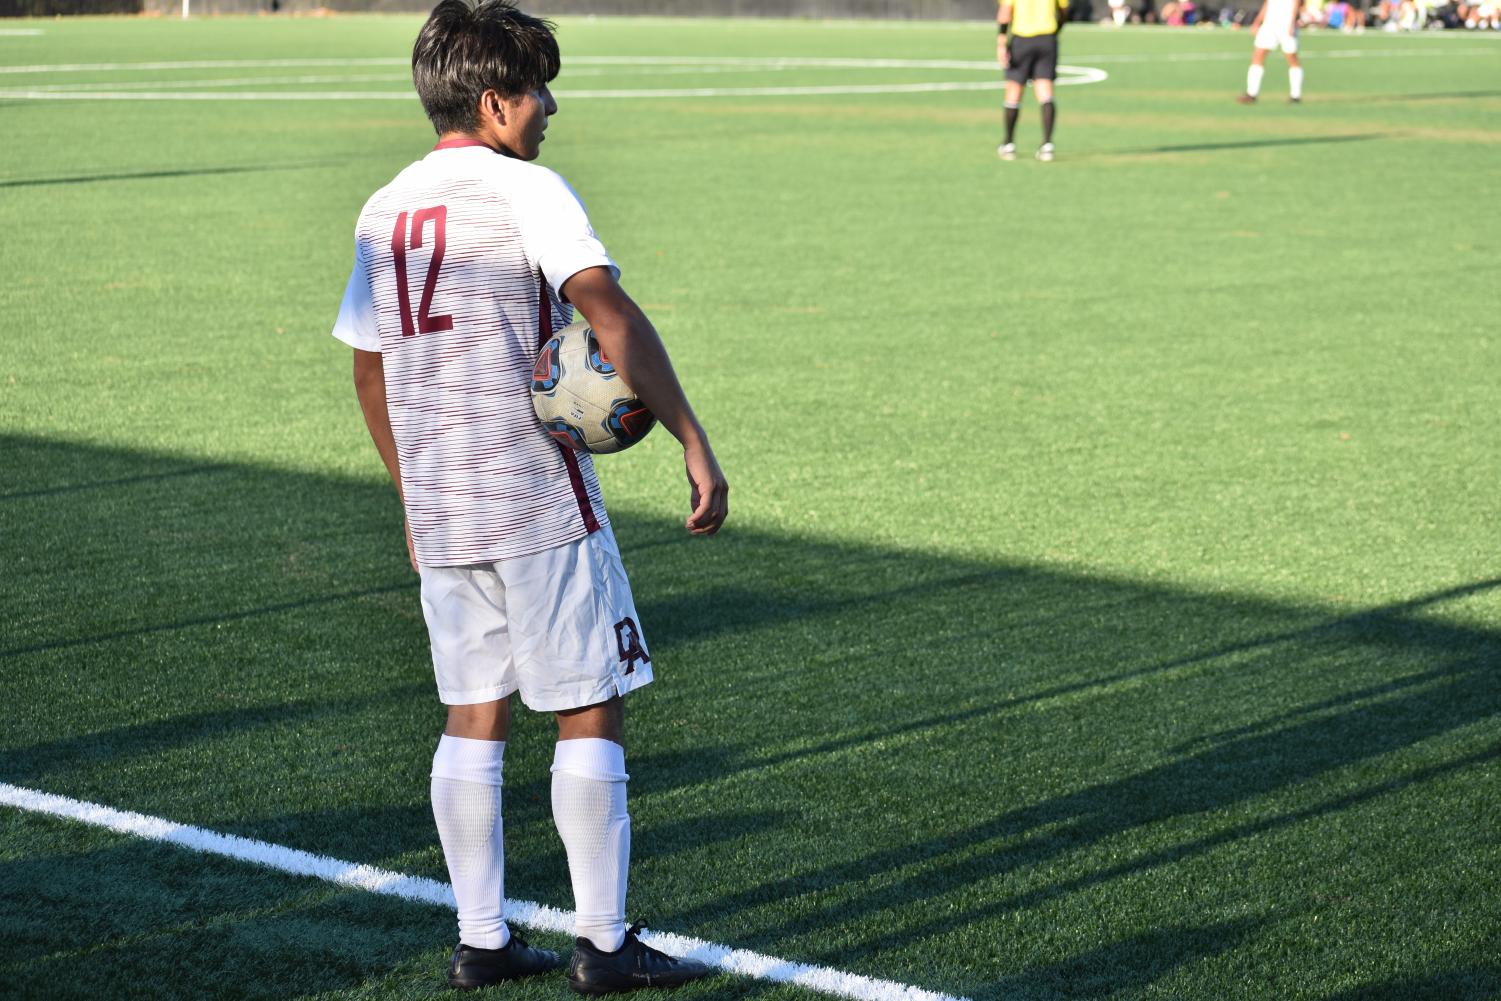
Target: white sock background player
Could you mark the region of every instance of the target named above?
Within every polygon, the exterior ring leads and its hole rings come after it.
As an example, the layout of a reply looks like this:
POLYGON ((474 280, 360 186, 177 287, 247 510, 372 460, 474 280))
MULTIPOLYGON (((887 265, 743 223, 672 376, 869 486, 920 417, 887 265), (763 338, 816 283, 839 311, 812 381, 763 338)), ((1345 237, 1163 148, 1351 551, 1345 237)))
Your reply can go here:
POLYGON ((1298 18, 1302 0, 1264 0, 1251 25, 1255 33, 1252 62, 1247 72, 1246 91, 1236 100, 1246 104, 1254 103, 1259 96, 1264 75, 1267 53, 1274 48, 1280 48, 1288 62, 1290 101, 1301 102, 1303 90, 1303 71, 1298 54, 1298 18))

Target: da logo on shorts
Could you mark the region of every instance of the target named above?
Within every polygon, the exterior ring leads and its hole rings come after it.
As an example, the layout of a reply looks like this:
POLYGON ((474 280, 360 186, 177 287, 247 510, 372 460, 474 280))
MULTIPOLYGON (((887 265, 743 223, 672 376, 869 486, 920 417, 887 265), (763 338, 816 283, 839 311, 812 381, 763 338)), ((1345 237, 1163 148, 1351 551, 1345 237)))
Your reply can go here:
POLYGON ((651 659, 642 644, 639 628, 632 618, 627 617, 614 624, 618 651, 621 662, 625 664, 624 673, 633 673, 637 661, 649 664, 651 659))

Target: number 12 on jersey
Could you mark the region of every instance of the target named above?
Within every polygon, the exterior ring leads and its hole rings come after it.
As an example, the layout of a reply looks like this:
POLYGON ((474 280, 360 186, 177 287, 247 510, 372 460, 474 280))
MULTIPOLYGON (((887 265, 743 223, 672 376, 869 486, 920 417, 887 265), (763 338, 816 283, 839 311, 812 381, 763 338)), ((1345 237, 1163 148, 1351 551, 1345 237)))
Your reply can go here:
POLYGON ((410 233, 408 229, 409 213, 404 211, 397 216, 391 243, 396 272, 396 286, 403 337, 453 330, 452 315, 433 316, 429 314, 445 250, 446 236, 446 206, 440 205, 417 210, 410 214, 410 233), (408 287, 407 250, 420 248, 423 244, 423 229, 430 220, 433 224, 432 252, 415 321, 411 308, 408 287))

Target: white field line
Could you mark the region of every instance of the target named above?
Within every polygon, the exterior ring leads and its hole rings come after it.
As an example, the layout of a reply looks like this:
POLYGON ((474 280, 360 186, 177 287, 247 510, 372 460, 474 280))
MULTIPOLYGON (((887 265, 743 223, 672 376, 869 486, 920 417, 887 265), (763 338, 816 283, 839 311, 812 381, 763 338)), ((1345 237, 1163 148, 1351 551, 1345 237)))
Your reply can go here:
MULTIPOLYGON (((299 85, 329 83, 387 83, 410 82, 410 73, 384 73, 380 74, 315 74, 288 76, 261 76, 176 80, 47 84, 27 88, 27 92, 93 92, 150 90, 160 88, 221 88, 257 85, 299 85)), ((650 75, 655 76, 772 73, 785 71, 788 67, 777 65, 726 66, 707 64, 690 66, 682 65, 665 66, 643 65, 574 68, 571 64, 562 78, 567 81, 577 78, 622 75, 650 75)), ((1000 72, 992 61, 968 67, 1000 72)))
MULTIPOLYGON (((943 69, 982 70, 994 78, 986 81, 738 87, 591 89, 558 89, 555 96, 565 99, 625 99, 898 94, 998 90, 1004 87, 999 68, 991 61, 747 59, 716 61, 714 57, 661 57, 662 73, 756 71, 781 70, 797 66, 825 66, 831 64, 836 68, 943 69)), ((118 85, 92 83, 47 85, 25 89, 0 89, 0 99, 152 101, 306 101, 415 100, 413 91, 209 91, 135 89, 154 87, 228 87, 246 84, 378 81, 390 78, 375 74, 359 74, 343 77, 328 75, 188 81, 129 82, 118 85)), ((1059 65, 1058 86, 1099 83, 1109 78, 1104 70, 1084 66, 1059 65)), ((631 57, 598 57, 594 61, 601 66, 637 67, 660 64, 631 57)), ((580 76, 602 70, 583 69, 580 76)))
POLYGON ((0 29, 0 36, 7 37, 33 37, 43 35, 42 29, 0 29))
MULTIPOLYGON (((450 909, 456 907, 450 884, 352 863, 267 842, 249 839, 7 784, 0 782, 0 805, 77 821, 121 833, 246 862, 297 875, 311 876, 343 886, 450 909)), ((696 959, 733 974, 805 987, 818 992, 863 1001, 966 1001, 954 996, 823 967, 799 963, 671 933, 646 932, 643 941, 670 954, 696 959)), ((572 935, 574 914, 529 901, 506 900, 505 909, 508 922, 535 929, 572 935)))
POLYGON ((87 72, 151 70, 250 68, 288 68, 354 66, 386 66, 409 65, 409 60, 397 58, 381 57, 377 58, 339 58, 260 60, 214 60, 151 62, 80 63, 6 66, 0 67, 0 74, 87 72))
MULTIPOLYGON (((31 87, 31 91, 67 91, 90 92, 140 90, 150 90, 158 88, 217 88, 251 86, 334 83, 405 83, 411 80, 411 73, 380 73, 376 74, 310 74, 290 76, 260 76, 165 80, 47 84, 31 87)), ((577 68, 570 65, 562 79, 623 75, 648 75, 656 76, 772 73, 785 71, 788 67, 768 64, 751 66, 667 66, 643 65, 577 68)), ((978 65, 989 70, 998 69, 992 62, 978 65)))
MULTIPOLYGON (((600 90, 558 90, 553 93, 560 99, 622 99, 859 95, 1001 90, 1005 81, 999 78, 991 81, 976 81, 897 84, 708 88, 626 89, 600 90)), ((52 100, 179 101, 303 101, 417 100, 412 91, 237 91, 215 92, 196 91, 122 92, 66 90, 0 90, 0 99, 52 100)), ((1070 67, 1059 65, 1060 75, 1055 85, 1090 84, 1108 79, 1105 71, 1086 67, 1070 67)))
MULTIPOLYGON (((653 56, 569 56, 567 66, 689 66, 735 68, 863 68, 995 70, 995 61, 879 59, 804 57, 653 56)), ((150 62, 77 63, 0 66, 0 75, 163 70, 409 66, 405 58, 376 57, 372 58, 323 58, 255 60, 213 60, 150 62)), ((1105 54, 1074 57, 1083 63, 1137 63, 1215 61, 1242 61, 1247 57, 1241 52, 1210 52, 1206 53, 1127 54, 1105 54)), ((1350 49, 1312 50, 1312 55, 1339 58, 1386 58, 1464 55, 1497 55, 1499 46, 1451 49, 1440 52, 1362 48, 1350 49)))

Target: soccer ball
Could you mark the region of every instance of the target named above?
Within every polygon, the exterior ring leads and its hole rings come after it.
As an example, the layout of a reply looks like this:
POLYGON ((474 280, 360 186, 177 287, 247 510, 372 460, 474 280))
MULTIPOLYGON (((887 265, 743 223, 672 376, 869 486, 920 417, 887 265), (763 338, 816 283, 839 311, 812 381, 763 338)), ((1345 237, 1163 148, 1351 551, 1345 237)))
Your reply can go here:
POLYGON ((546 433, 570 449, 598 454, 616 453, 640 441, 656 423, 656 418, 633 393, 610 362, 604 356, 592 329, 582 318, 560 330, 541 347, 533 371, 531 392, 534 409, 546 433))

